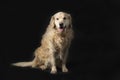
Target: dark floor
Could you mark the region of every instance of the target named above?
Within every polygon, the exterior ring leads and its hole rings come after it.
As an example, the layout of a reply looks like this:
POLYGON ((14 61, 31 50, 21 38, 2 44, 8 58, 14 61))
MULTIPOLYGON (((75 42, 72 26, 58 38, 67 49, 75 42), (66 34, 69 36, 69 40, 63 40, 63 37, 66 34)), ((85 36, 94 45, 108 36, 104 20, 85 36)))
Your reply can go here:
POLYGON ((69 64, 69 72, 67 73, 61 73, 60 69, 59 71, 58 69, 58 73, 54 75, 49 73, 49 70, 42 71, 38 69, 26 68, 15 67, 9 66, 9 68, 7 67, 4 72, 2 78, 3 76, 3 80, 25 80, 23 79, 28 80, 36 80, 34 79, 41 80, 119 80, 120 78, 120 68, 119 68, 120 66, 119 65, 114 63, 114 64, 107 63, 105 64, 97 62, 98 63, 91 63, 87 64, 79 63, 73 64, 69 64))

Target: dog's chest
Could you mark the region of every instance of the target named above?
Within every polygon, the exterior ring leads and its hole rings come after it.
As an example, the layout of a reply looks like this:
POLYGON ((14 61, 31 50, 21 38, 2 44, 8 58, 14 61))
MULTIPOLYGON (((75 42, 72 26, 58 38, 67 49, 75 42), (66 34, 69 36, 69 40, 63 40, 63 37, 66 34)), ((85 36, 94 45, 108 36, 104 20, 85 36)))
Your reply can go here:
POLYGON ((67 38, 60 36, 55 36, 54 40, 52 41, 54 41, 54 45, 56 49, 61 49, 65 46, 67 42, 67 38))

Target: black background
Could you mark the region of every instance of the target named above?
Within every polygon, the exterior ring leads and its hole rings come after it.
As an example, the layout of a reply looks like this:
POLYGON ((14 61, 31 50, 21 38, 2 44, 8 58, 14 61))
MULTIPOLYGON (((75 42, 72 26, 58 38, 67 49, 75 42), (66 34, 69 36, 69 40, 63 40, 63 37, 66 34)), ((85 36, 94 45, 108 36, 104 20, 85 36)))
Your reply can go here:
POLYGON ((1 79, 0 80, 120 80, 120 1, 118 0, 111 0, 107 1, 101 0, 73 0, 75 1, 69 0, 52 0, 26 1, 19 0, 21 1, 11 1, 11 0, 7 2, 9 3, 3 2, 2 1, 1 8, 1 14, 2 12, 1 19, 2 19, 1 24, 2 24, 1 28, 2 35, 1 40, 1 48, 2 52, 0 52, 0 71, 2 74, 0 75, 1 79), (75 37, 71 44, 69 56, 67 65, 69 69, 69 73, 63 73, 59 70, 57 74, 55 75, 49 74, 49 70, 43 71, 36 69, 26 68, 14 67, 10 65, 11 63, 23 61, 29 61, 33 59, 33 53, 36 48, 40 45, 41 38, 44 33, 47 26, 49 22, 51 16, 58 11, 65 11, 71 14, 73 21, 73 28, 75 33, 75 37))

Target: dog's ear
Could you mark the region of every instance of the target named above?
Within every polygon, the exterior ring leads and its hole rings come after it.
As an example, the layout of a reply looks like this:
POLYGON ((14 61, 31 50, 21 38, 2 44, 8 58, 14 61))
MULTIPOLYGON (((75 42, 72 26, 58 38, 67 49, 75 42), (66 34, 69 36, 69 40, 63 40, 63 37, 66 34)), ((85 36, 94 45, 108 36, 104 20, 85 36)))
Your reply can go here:
POLYGON ((68 17, 70 21, 69 24, 70 22, 69 28, 72 28, 72 18, 70 14, 68 14, 68 17))
POLYGON ((52 16, 49 24, 51 26, 49 27, 55 28, 55 20, 54 16, 52 16))

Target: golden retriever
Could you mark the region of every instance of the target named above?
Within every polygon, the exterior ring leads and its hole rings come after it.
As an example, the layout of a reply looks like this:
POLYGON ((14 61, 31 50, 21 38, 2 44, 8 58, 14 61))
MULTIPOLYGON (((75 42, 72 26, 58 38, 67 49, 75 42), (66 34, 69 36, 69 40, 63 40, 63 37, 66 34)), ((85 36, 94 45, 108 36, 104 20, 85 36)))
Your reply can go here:
POLYGON ((12 64, 15 66, 26 67, 30 66, 33 67, 37 67, 43 70, 48 69, 46 68, 50 68, 51 69, 51 73, 54 74, 57 72, 57 67, 61 67, 62 68, 62 72, 68 72, 68 70, 66 66, 66 62, 67 58, 70 45, 73 38, 73 34, 72 23, 71 15, 65 12, 58 12, 52 16, 49 24, 44 35, 42 36, 41 45, 41 46, 36 49, 34 53, 35 53, 35 55, 34 60, 33 60, 29 62, 20 62, 12 64))

